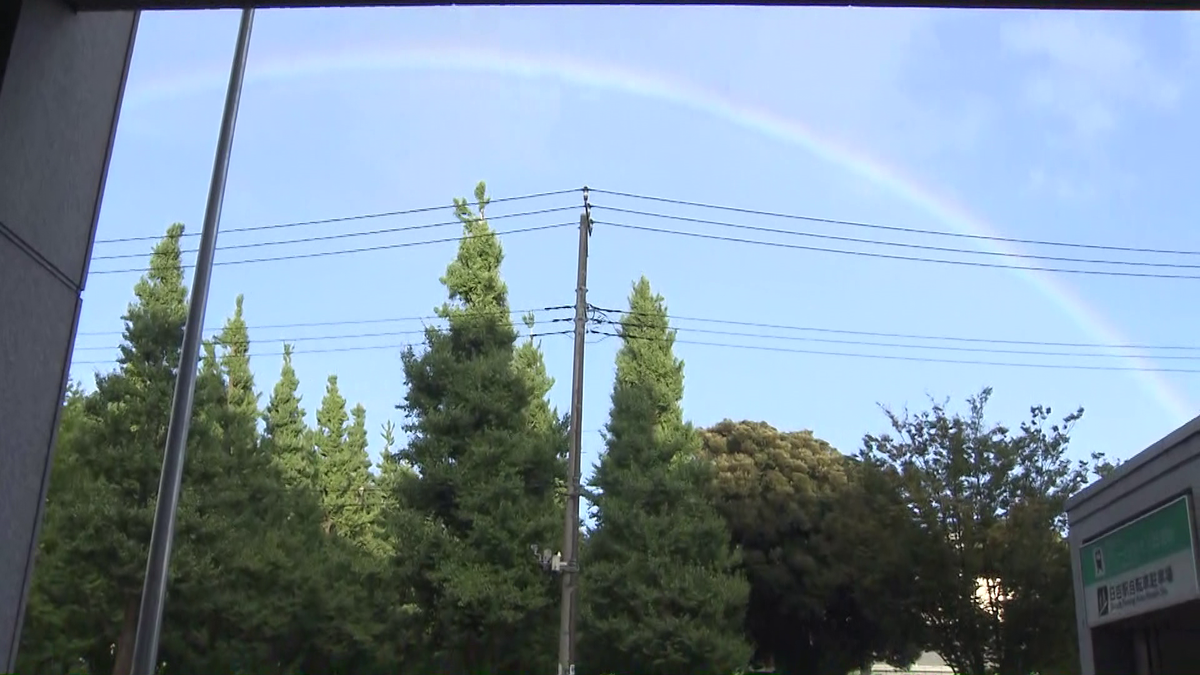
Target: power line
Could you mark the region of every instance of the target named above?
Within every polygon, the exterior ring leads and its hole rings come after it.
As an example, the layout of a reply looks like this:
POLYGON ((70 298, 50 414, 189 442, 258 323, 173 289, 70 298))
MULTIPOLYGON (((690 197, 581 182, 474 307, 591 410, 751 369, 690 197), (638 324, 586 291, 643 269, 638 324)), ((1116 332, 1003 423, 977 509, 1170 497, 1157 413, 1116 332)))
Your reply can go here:
MULTIPOLYGON (((1189 345, 1114 344, 1110 343, 1043 341, 918 334, 868 331, 767 323, 669 314, 667 318, 674 321, 688 321, 770 329, 901 339, 911 339, 941 341, 1048 347, 1161 350, 1200 351, 1200 345, 1189 345)), ((599 307, 592 305, 593 310, 603 313, 629 315, 632 311, 599 307)))
MULTIPOLYGON (((1200 373, 1200 369, 1174 368, 1150 368, 1086 365, 1021 363, 949 359, 930 357, 840 352, 755 345, 677 339, 674 343, 726 348, 802 354, 935 363, 1077 370, 1114 371, 1144 371, 1180 373, 1200 373)), ((764 339, 774 339, 904 349, 940 349, 965 352, 1015 355, 1090 358, 1135 358, 1189 360, 1198 360, 1200 356, 1077 353, 953 347, 814 338, 700 329, 683 326, 676 326, 671 329, 675 331, 764 339)), ((302 337, 287 339, 279 338, 258 341, 285 342, 316 340, 355 339, 420 334, 424 331, 397 331, 377 333, 302 337)), ((384 345, 346 346, 315 349, 294 350, 292 354, 305 354, 402 349, 413 345, 409 343, 389 344, 384 345)), ((637 339, 657 339, 652 337, 632 335, 623 336, 618 333, 603 330, 589 329, 588 333, 609 337, 637 339)), ((571 330, 532 333, 529 337, 536 338, 573 334, 571 330)), ((77 361, 72 365, 111 365, 110 361, 77 361)), ((284 352, 252 352, 249 357, 280 356, 284 352)), ((619 328, 621 323, 604 319, 592 323, 619 328)), ((945 336, 911 336, 919 339, 952 340, 957 338, 945 336)), ((566 322, 571 318, 555 318, 546 323, 566 322)), ((1020 344, 1055 344, 1028 341, 1020 344)), ((790 326, 773 326, 777 328, 804 329, 790 326)), ((770 324, 749 324, 764 327, 770 324)), ((1184 346, 1177 349, 1197 349, 1184 346)), ((732 324, 750 323, 728 321, 732 324)), ((1068 345, 1084 343, 1056 343, 1068 345)), ((674 317, 683 320, 690 320, 685 317, 674 317)), ((959 338, 965 340, 977 340, 974 338, 959 338)))
MULTIPOLYGON (((423 315, 417 316, 384 318, 374 319, 338 320, 311 322, 304 322, 281 324, 263 324, 248 326, 247 330, 257 330, 291 328, 320 327, 342 325, 361 325, 410 321, 439 320, 445 318, 438 315, 423 315)), ((508 310, 507 315, 524 314, 535 312, 550 312, 571 309, 572 305, 559 305, 536 308, 513 310, 508 310)), ((122 335, 125 331, 93 331, 77 333, 81 336, 122 335)))
MULTIPOLYGON (((405 331, 391 331, 372 333, 314 336, 303 336, 283 338, 257 338, 247 341, 248 343, 271 342, 281 342, 289 344, 308 341, 354 339, 381 337, 394 337, 408 335, 419 335, 424 334, 425 330, 409 330, 405 331)), ((98 346, 76 347, 75 351, 79 352, 86 351, 105 351, 119 349, 121 345, 107 345, 105 346, 98 346)), ((223 341, 217 341, 220 346, 232 346, 223 341)), ((219 331, 209 335, 210 339, 215 338, 219 331)))
MULTIPOLYGON (((290 344, 301 342, 327 340, 360 339, 382 337, 394 337, 406 335, 425 335, 426 329, 420 330, 388 331, 383 332, 333 335, 277 337, 267 338, 255 338, 247 340, 245 344, 251 344, 259 342, 280 342, 290 344)), ((120 345, 77 347, 75 351, 102 351, 119 349, 120 345)), ((560 323, 573 320, 568 317, 545 320, 544 323, 560 323)), ((218 339, 219 346, 235 346, 234 343, 218 339)), ((215 337, 220 331, 215 331, 209 338, 215 337)))
MULTIPOLYGON (((314 349, 292 350, 292 356, 300 355, 328 353, 336 353, 362 351, 404 349, 415 346, 411 343, 391 343, 393 344, 358 346, 349 346, 314 349)), ((531 338, 536 338, 560 335, 572 334, 574 330, 565 330, 540 333, 532 333, 522 337, 531 338)), ((112 359, 101 361, 73 361, 71 366, 94 365, 111 365, 115 363, 112 359)), ((253 358, 277 356, 282 356, 285 352, 280 351, 276 352, 261 352, 248 354, 247 358, 253 358)))
MULTIPOLYGON (((883 360, 980 366, 990 366, 1058 370, 1115 371, 1129 371, 1200 374, 1200 369, 1170 368, 1151 368, 1073 364, 1045 364, 946 359, 927 357, 813 350, 755 345, 721 343, 676 339, 673 344, 680 344, 784 353, 883 360)), ((631 339, 660 340, 661 338, 629 335, 624 337, 631 339)), ((600 331, 592 331, 596 334, 612 337, 623 337, 615 333, 600 331)))
MULTIPOLYGON (((223 228, 222 233, 260 231, 364 220, 417 214, 456 208, 452 203, 440 205, 329 218, 252 226, 223 228)), ((491 198, 488 204, 495 204, 570 194, 580 192, 581 187, 562 190, 536 193, 500 198, 491 198)), ((94 244, 106 244, 145 241, 157 241, 163 239, 161 235, 138 236, 95 240, 94 244)), ((183 237, 199 236, 199 233, 185 233, 183 237)))
MULTIPOLYGON (((1131 353, 1086 353, 1055 351, 1041 351, 961 346, 910 344, 798 336, 777 335, 705 329, 682 326, 672 326, 670 330, 677 331, 734 337, 743 337, 817 343, 892 348, 935 350, 974 353, 1085 358, 1098 358, 1127 359, 1136 358, 1187 361, 1200 361, 1200 355, 1155 355, 1131 353)), ((607 320, 596 323, 616 327, 623 327, 622 322, 607 320)))
POLYGON ((993 251, 986 251, 900 242, 886 241, 774 228, 722 221, 596 205, 594 208, 628 214, 760 232, 835 241, 951 253, 1060 262, 1180 269, 1200 269, 1200 264, 1149 262, 1079 258, 993 251))
POLYGON ((829 253, 861 257, 973 267, 1047 272, 1099 276, 1191 280, 1200 280, 1200 275, 1182 275, 1141 272, 1129 272, 1106 270, 1093 270, 1015 265, 962 260, 953 260, 840 249, 756 240, 751 239, 627 224, 608 221, 595 221, 595 224, 625 229, 736 243, 750 244, 778 248, 829 253))
MULTIPOLYGON (((1127 344, 1011 339, 856 330, 818 326, 783 324, 672 314, 666 318, 674 322, 681 321, 771 330, 877 338, 992 345, 1123 350, 1200 352, 1200 345, 1127 344)), ((958 351, 1066 356, 1092 356, 1106 358, 1190 359, 1199 357, 1184 357, 1147 354, 1084 354, 1061 352, 1039 352, 982 348, 966 349, 935 345, 860 342, 851 340, 824 340, 794 336, 707 330, 675 324, 673 330, 731 336, 861 345, 958 351)), ((413 321, 439 321, 443 319, 436 314, 372 319, 355 319, 251 325, 248 330, 259 330, 364 325, 413 321)), ((337 339, 352 339, 424 333, 414 330, 373 333, 291 337, 253 338, 251 342, 286 342, 337 339)), ((559 312, 571 309, 570 304, 510 310, 507 315, 559 312)), ((631 311, 590 305, 591 310, 605 314, 629 315, 631 311)), ((124 331, 79 332, 79 336, 123 336, 124 331)), ((93 351, 116 349, 117 345, 99 347, 77 347, 75 351, 93 351)), ((542 323, 569 322, 569 316, 537 320, 542 323)), ((617 324, 618 322, 603 318, 593 319, 593 323, 617 324)))
MULTIPOLYGON (((457 220, 361 231, 283 240, 274 240, 217 246, 217 250, 229 250, 336 240, 357 237, 406 232, 460 225, 462 221, 457 220)), ((541 215, 578 209, 578 205, 551 208, 507 214, 487 216, 488 221, 503 219, 541 215)), ((95 256, 91 260, 105 260, 151 257, 152 252, 135 253, 95 256)), ((197 249, 188 249, 180 251, 181 255, 196 253, 197 249)))
POLYGON ((880 224, 792 214, 763 210, 743 208, 615 191, 610 191, 592 188, 593 193, 654 202, 737 213, 870 229, 975 240, 1035 245, 1137 253, 1196 256, 1200 255, 1200 251, 1145 248, 1138 247, 1016 238, 962 233, 884 225, 880 224))
MULTIPOLYGON (((230 261, 215 261, 213 266, 250 264, 333 256, 445 243, 457 242, 482 236, 503 236, 549 230, 576 225, 575 221, 555 224, 514 229, 503 231, 495 231, 482 235, 461 235, 444 238, 339 250, 286 255, 230 261)), ((150 268, 130 268, 124 269, 91 271, 89 275, 136 273, 150 272, 150 268)), ((186 270, 194 265, 181 265, 186 270)))

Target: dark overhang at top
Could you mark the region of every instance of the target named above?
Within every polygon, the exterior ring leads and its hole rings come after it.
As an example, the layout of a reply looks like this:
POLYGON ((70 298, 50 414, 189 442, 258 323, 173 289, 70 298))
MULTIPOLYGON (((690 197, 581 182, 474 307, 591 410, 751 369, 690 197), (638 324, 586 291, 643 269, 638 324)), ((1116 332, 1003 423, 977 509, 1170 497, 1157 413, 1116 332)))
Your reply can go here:
POLYGON ((248 2, 242 0, 66 0, 78 11, 126 10, 232 9, 249 5, 260 8, 451 6, 541 6, 564 5, 708 5, 801 6, 836 6, 908 8, 1112 10, 1200 10, 1200 0, 907 0, 692 0, 685 2, 674 0, 626 0, 622 2, 605 2, 598 0, 523 0, 517 3, 492 0, 461 0, 457 2, 430 0, 260 0, 248 2))

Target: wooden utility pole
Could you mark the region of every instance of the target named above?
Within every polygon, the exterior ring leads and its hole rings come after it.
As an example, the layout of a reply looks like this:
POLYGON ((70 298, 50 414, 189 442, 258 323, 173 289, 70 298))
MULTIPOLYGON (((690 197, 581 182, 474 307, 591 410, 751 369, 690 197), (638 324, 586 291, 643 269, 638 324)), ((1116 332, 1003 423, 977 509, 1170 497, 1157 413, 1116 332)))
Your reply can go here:
POLYGON ((562 583, 558 668, 558 675, 575 675, 576 620, 578 613, 578 586, 579 518, 581 487, 581 456, 584 358, 587 316, 587 266, 589 237, 592 229, 588 188, 583 187, 584 211, 580 218, 576 297, 574 327, 574 345, 570 418, 570 445, 568 458, 567 495, 564 518, 564 564, 561 569, 562 583))

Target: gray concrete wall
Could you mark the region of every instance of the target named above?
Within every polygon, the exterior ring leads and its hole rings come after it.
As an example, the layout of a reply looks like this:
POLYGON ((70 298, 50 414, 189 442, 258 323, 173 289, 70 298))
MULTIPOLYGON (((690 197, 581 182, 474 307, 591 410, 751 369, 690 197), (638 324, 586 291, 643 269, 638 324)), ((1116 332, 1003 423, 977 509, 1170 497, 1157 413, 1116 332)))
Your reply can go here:
POLYGON ((136 12, 76 14, 61 0, 17 0, 16 29, 0 33, 0 50, 8 49, 0 84, 0 666, 13 670, 50 466, 58 413, 68 370, 86 272, 137 21, 136 12))
MULTIPOLYGON (((1190 491, 1193 495, 1192 506, 1195 512, 1200 504, 1195 497, 1200 497, 1200 418, 1196 418, 1125 463, 1111 476, 1090 486, 1071 499, 1067 505, 1070 528, 1069 539, 1071 548, 1077 623, 1083 675, 1101 675, 1112 672, 1126 672, 1122 660, 1109 643, 1115 638, 1109 630, 1091 630, 1087 624, 1079 552, 1083 543, 1152 509, 1169 499, 1190 491)), ((1200 513, 1193 513, 1193 522, 1200 522, 1200 513)))

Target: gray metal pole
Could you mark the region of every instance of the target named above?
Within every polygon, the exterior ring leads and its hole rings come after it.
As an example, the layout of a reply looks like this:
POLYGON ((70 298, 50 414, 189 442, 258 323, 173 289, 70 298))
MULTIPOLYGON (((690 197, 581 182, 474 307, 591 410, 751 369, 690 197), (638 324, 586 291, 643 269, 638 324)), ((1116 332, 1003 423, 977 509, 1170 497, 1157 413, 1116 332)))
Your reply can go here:
POLYGON ((169 424, 135 640, 131 675, 154 675, 156 665, 169 573, 169 566, 193 402, 203 326, 223 200, 255 9, 243 9, 218 139, 191 294, 169 424))
POLYGON ((562 571, 562 597, 560 611, 560 631, 558 675, 575 675, 575 647, 578 588, 579 515, 581 484, 581 455, 584 361, 587 314, 587 266, 589 237, 591 230, 590 206, 588 190, 584 187, 584 213, 580 218, 576 298, 574 328, 574 346, 570 419, 570 444, 568 460, 567 502, 564 517, 564 548, 565 566, 562 571))

